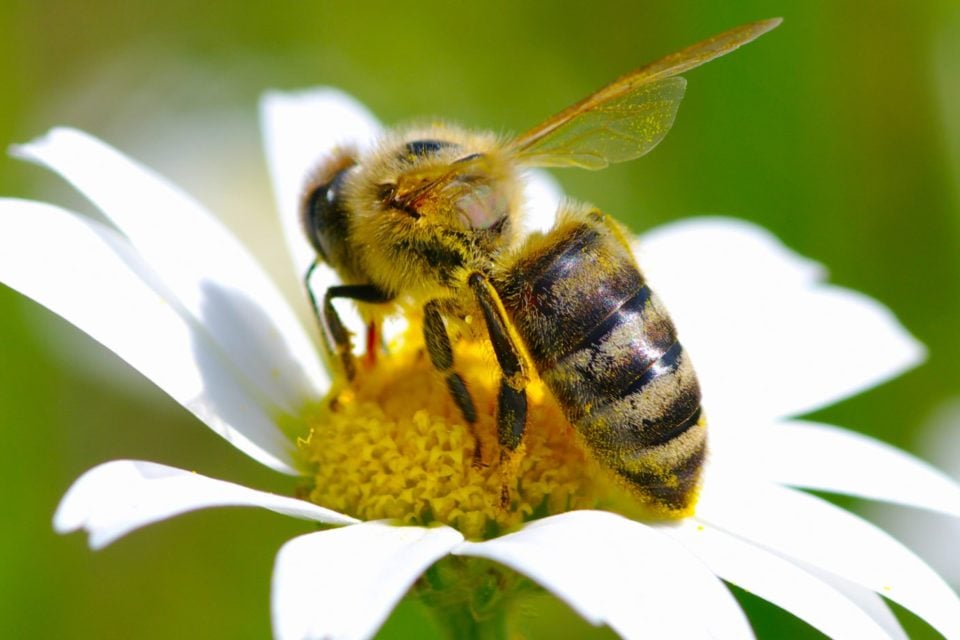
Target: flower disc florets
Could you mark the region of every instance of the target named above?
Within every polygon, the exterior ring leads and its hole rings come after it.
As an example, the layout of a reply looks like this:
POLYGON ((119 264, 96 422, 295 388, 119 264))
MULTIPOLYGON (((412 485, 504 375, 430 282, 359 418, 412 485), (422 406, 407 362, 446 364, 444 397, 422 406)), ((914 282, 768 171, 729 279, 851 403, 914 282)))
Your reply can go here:
POLYGON ((364 520, 394 519, 406 524, 442 523, 455 527, 470 539, 490 539, 529 520, 575 509, 600 508, 617 489, 582 448, 573 429, 539 379, 528 387, 528 413, 525 440, 516 452, 502 461, 496 434, 496 421, 499 369, 490 348, 482 342, 461 340, 455 349, 457 367, 468 384, 477 409, 478 421, 469 426, 453 401, 442 376, 433 368, 420 340, 407 339, 399 349, 358 373, 355 381, 334 391, 317 411, 309 437, 300 444, 316 475, 308 496, 311 501, 364 520))

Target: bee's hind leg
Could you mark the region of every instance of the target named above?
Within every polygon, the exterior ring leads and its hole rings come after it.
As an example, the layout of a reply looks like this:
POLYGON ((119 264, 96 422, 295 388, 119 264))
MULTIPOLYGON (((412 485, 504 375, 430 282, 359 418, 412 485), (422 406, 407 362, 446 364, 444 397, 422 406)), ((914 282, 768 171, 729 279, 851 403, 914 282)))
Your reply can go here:
POLYGON ((501 507, 507 508, 511 501, 509 487, 513 480, 517 458, 513 455, 522 443, 526 426, 527 406, 526 387, 529 381, 522 353, 509 331, 507 318, 498 294, 490 282, 482 274, 474 273, 469 277, 469 283, 474 292, 484 317, 495 355, 502 370, 502 375, 498 401, 497 425, 498 431, 498 441, 501 447, 500 464, 504 474, 504 482, 501 493, 501 507))

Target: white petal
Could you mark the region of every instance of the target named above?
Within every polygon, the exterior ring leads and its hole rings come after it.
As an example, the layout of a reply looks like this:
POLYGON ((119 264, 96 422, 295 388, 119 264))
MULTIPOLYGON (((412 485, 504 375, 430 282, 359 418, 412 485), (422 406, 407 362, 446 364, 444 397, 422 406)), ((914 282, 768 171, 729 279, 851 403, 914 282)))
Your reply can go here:
POLYGON ((273 579, 272 602, 274 635, 280 640, 323 639, 362 639, 372 637, 401 598, 425 570, 464 539, 460 533, 449 527, 429 528, 393 526, 379 522, 370 522, 335 530, 313 533, 296 538, 285 544, 277 557, 273 579))
POLYGON ((0 198, 0 280, 63 317, 125 360, 227 440, 255 459, 279 471, 295 473, 294 445, 258 403, 203 330, 181 314, 178 305, 162 295, 152 275, 126 240, 110 228, 47 204, 0 198))
POLYGON ((875 621, 886 633, 892 640, 909 640, 899 621, 884 599, 872 591, 832 574, 802 563, 798 563, 799 566, 831 586, 857 605, 875 621))
POLYGON ((678 328, 678 335, 691 355, 701 381, 705 406, 710 414, 722 411, 741 416, 749 414, 767 418, 802 414, 824 406, 882 382, 918 363, 924 356, 924 348, 906 332, 889 310, 870 298, 852 291, 816 283, 823 276, 820 267, 786 249, 769 233, 746 222, 723 219, 701 219, 672 224, 642 236, 637 256, 653 287, 664 300, 678 328))
POLYGON ((299 202, 306 181, 320 159, 338 146, 349 145, 362 149, 368 147, 380 133, 380 127, 375 118, 358 102, 348 95, 331 88, 317 88, 296 93, 268 92, 262 97, 260 108, 261 122, 267 159, 272 179, 280 217, 297 274, 302 276, 316 256, 314 251, 305 238, 299 223, 299 202))
POLYGON ((795 565, 770 552, 714 528, 708 524, 689 519, 675 526, 665 526, 660 529, 683 544, 718 576, 790 612, 832 638, 857 640, 889 638, 884 628, 875 622, 872 617, 834 588, 795 565))
POLYGON ((911 610, 948 637, 960 637, 960 600, 939 576, 908 549, 878 528, 850 513, 808 494, 755 480, 745 482, 734 478, 715 475, 705 485, 697 509, 697 517, 731 533, 875 591, 911 610))
POLYGON ((55 129, 43 138, 14 149, 15 155, 45 165, 72 183, 121 229, 189 312, 208 328, 213 339, 265 397, 287 412, 298 413, 305 402, 324 394, 330 382, 317 358, 315 349, 285 300, 254 259, 232 234, 197 202, 153 172, 141 166, 95 138, 73 129, 55 129))
POLYGON ((353 524, 355 519, 304 501, 255 490, 239 485, 156 463, 128 460, 117 460, 100 465, 84 473, 72 486, 62 500, 54 517, 54 527, 60 534, 85 529, 89 534, 89 545, 95 549, 102 548, 137 528, 187 512, 210 507, 237 506, 261 507, 278 513, 334 525, 353 524))
POLYGON ((652 270, 669 290, 679 290, 678 297, 684 298, 683 290, 688 284, 700 288, 696 283, 702 278, 718 282, 731 277, 734 281, 743 280, 758 288, 772 291, 782 287, 793 289, 816 283, 826 276, 823 266, 789 250, 770 232, 747 221, 732 218, 714 217, 688 218, 688 219, 664 225, 643 234, 639 240, 638 255, 645 270, 652 270), (693 259, 697 274, 681 268, 685 259, 693 259), (718 276, 714 269, 723 269, 723 276, 718 276))
POLYGON ((960 485, 927 463, 897 448, 866 436, 832 426, 797 421, 790 423, 782 423, 756 435, 763 440, 756 443, 756 450, 763 451, 763 456, 757 456, 758 472, 765 478, 779 483, 898 503, 933 510, 960 517, 960 485))
POLYGON ((654 529, 610 513, 591 511, 578 511, 547 518, 530 523, 518 532, 480 543, 465 543, 453 553, 487 558, 504 564, 532 578, 566 602, 585 619, 595 625, 606 623, 625 638, 715 638, 751 638, 752 631, 733 597, 704 565, 681 546, 654 529))
MULTIPOLYGON (((926 560, 954 586, 960 585, 960 555, 957 551, 957 542, 960 538, 960 520, 937 513, 925 513, 882 504, 873 504, 868 507, 870 517, 913 549, 926 560)), ((960 398, 954 397, 936 408, 919 430, 919 450, 924 457, 952 476, 955 482, 960 482, 960 398)))
POLYGON ((525 205, 524 218, 524 229, 526 233, 535 232, 547 232, 553 227, 558 209, 563 198, 563 192, 558 182, 548 173, 542 170, 530 170, 525 173, 524 196, 525 205))

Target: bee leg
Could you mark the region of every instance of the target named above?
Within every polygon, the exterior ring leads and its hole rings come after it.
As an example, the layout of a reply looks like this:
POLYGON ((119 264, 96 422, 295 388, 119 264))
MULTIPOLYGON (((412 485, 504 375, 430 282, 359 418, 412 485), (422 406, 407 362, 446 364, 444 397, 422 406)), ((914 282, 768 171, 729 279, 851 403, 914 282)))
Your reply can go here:
POLYGON ((505 310, 494 287, 482 274, 474 273, 469 278, 469 283, 476 297, 485 320, 495 354, 502 371, 501 384, 498 399, 497 427, 498 431, 498 441, 501 447, 501 468, 505 470, 505 479, 501 495, 501 506, 505 508, 511 503, 507 475, 512 475, 516 461, 512 457, 520 445, 524 436, 527 410, 527 398, 525 390, 529 380, 523 355, 510 332, 505 310))
POLYGON ((385 303, 391 301, 392 297, 373 285, 339 285, 328 288, 324 294, 321 308, 310 284, 310 277, 320 262, 316 261, 309 268, 304 279, 314 313, 320 325, 326 348, 331 356, 340 359, 347 379, 352 380, 356 374, 356 367, 351 348, 351 333, 347 330, 333 304, 333 299, 344 298, 369 303, 385 303))
MULTIPOLYGON (((427 303, 424 307, 424 323, 423 330, 426 347, 432 364, 440 373, 445 374, 445 379, 452 398, 471 428, 476 423, 477 417, 476 411, 472 398, 461 376, 453 369, 454 361, 452 348, 445 324, 443 320, 438 301, 434 300, 427 303)), ((480 442, 474 433, 476 444, 474 451, 474 465, 479 467, 482 463, 480 442)))

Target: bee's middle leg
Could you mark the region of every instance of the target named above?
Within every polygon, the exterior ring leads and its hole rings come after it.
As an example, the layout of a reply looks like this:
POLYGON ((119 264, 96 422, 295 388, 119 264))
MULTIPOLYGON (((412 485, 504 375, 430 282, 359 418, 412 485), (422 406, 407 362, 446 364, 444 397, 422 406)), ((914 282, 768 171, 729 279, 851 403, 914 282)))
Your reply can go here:
MULTIPOLYGON (((484 317, 495 355, 502 371, 497 418, 498 440, 501 447, 501 467, 506 471, 513 466, 513 454, 522 442, 525 431, 527 412, 527 401, 526 388, 528 381, 524 358, 508 329, 508 322, 496 291, 488 280, 479 273, 470 275, 469 283, 474 292, 484 317)), ((505 481, 502 491, 501 502, 503 507, 508 506, 510 501, 509 488, 505 481)))

